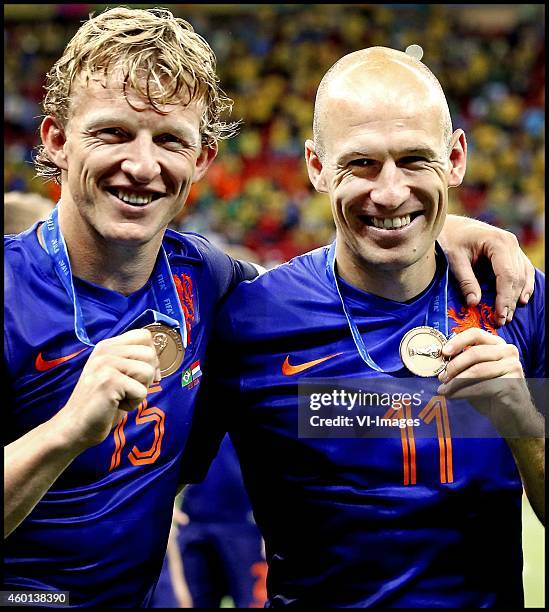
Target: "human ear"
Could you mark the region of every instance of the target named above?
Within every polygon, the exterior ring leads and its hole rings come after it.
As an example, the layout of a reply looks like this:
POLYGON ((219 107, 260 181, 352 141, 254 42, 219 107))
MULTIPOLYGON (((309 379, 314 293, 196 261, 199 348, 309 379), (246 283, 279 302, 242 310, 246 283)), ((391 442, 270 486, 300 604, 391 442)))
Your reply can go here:
POLYGON ((316 191, 323 193, 327 192, 326 182, 322 171, 323 169, 323 164, 315 149, 315 145, 313 141, 308 138, 305 143, 305 157, 309 178, 316 191))
POLYGON ((450 153, 449 157, 450 167, 449 181, 448 182, 449 187, 455 187, 460 185, 462 181, 466 171, 467 145, 465 135, 462 129, 457 129, 452 136, 450 153))
POLYGON ((200 180, 206 173, 209 167, 217 155, 218 149, 217 143, 213 143, 209 144, 203 145, 195 164, 195 173, 192 182, 194 183, 200 180))
POLYGON ((58 119, 52 116, 48 115, 43 120, 40 127, 40 134, 43 144, 50 159, 59 169, 68 170, 67 157, 64 146, 66 142, 65 132, 58 119))

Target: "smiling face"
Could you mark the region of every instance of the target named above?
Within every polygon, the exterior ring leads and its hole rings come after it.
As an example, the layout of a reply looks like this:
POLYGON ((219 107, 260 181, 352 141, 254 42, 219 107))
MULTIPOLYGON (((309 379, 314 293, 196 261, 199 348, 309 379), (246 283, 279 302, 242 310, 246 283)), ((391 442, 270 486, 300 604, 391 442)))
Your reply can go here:
POLYGON ((425 254, 433 245, 442 228, 447 209, 448 161, 438 119, 430 113, 414 113, 400 104, 389 104, 379 101, 367 105, 351 100, 339 99, 332 104, 332 119, 325 128, 326 156, 323 172, 339 237, 356 258, 377 266, 404 267, 425 254))
POLYGON ((111 77, 106 83, 94 78, 86 84, 79 80, 75 84, 68 125, 62 131, 53 118, 45 118, 42 127, 42 135, 52 158, 62 171, 62 185, 61 206, 63 211, 64 233, 73 236, 101 236, 102 243, 141 246, 152 242, 159 243, 167 226, 183 207, 192 183, 200 179, 215 156, 216 149, 202 146, 199 128, 203 104, 196 100, 187 105, 166 104, 162 109, 165 114, 156 111, 134 92, 128 92, 132 106, 124 95, 120 82, 111 77))
POLYGON ((464 139, 462 130, 455 131, 449 144, 444 129, 445 117, 440 98, 415 71, 399 63, 366 66, 362 63, 349 69, 332 81, 323 99, 320 117, 323 157, 318 157, 313 141, 306 142, 306 155, 310 178, 317 190, 329 194, 338 237, 338 265, 376 271, 399 271, 434 263, 434 243, 443 226, 447 210, 448 187, 460 183, 464 170, 464 139))

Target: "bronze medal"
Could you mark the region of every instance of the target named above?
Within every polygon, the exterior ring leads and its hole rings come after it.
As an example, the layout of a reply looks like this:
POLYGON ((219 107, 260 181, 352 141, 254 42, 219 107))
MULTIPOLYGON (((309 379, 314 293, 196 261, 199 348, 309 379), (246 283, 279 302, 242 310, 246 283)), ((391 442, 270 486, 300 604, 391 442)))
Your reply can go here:
POLYGON ((183 362, 185 352, 180 334, 176 329, 160 323, 151 323, 143 327, 150 330, 152 334, 155 348, 160 362, 160 369, 162 377, 168 376, 176 372, 183 362))
POLYGON ((408 370, 417 376, 426 377, 432 377, 437 375, 445 369, 448 361, 442 354, 442 349, 447 339, 441 332, 431 327, 424 326, 414 328, 405 334, 400 343, 400 354, 402 361, 408 370))

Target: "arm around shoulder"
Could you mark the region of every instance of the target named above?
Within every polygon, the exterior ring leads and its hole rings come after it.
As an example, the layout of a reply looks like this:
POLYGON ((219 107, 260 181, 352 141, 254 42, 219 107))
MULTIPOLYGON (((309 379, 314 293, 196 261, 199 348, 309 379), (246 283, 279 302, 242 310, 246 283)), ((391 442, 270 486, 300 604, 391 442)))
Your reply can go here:
POLYGON ((490 262, 496 278, 496 325, 501 326, 512 319, 518 303, 523 304, 527 303, 534 289, 535 268, 522 250, 515 235, 508 231, 491 226, 478 220, 454 215, 448 215, 443 229, 438 239, 448 258, 450 267, 459 282, 462 291, 469 305, 479 304, 481 296, 481 289, 472 267, 480 257, 486 257, 490 262))

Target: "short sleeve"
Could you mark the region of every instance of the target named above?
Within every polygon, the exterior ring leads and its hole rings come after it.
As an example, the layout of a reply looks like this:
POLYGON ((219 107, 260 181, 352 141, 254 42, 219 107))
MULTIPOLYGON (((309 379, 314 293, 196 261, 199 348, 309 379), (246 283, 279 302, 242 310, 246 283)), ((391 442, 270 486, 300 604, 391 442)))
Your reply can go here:
POLYGON ((529 314, 531 318, 531 330, 532 335, 530 340, 533 346, 529 377, 536 378, 542 378, 546 377, 547 370, 545 344, 545 275, 540 270, 536 270, 535 285, 534 291, 532 295, 529 314))
POLYGON ((218 247, 202 236, 194 234, 193 238, 200 246, 200 250, 208 267, 216 285, 219 289, 218 300, 223 300, 241 281, 250 280, 258 276, 259 272, 256 266, 252 263, 234 259, 218 247))

